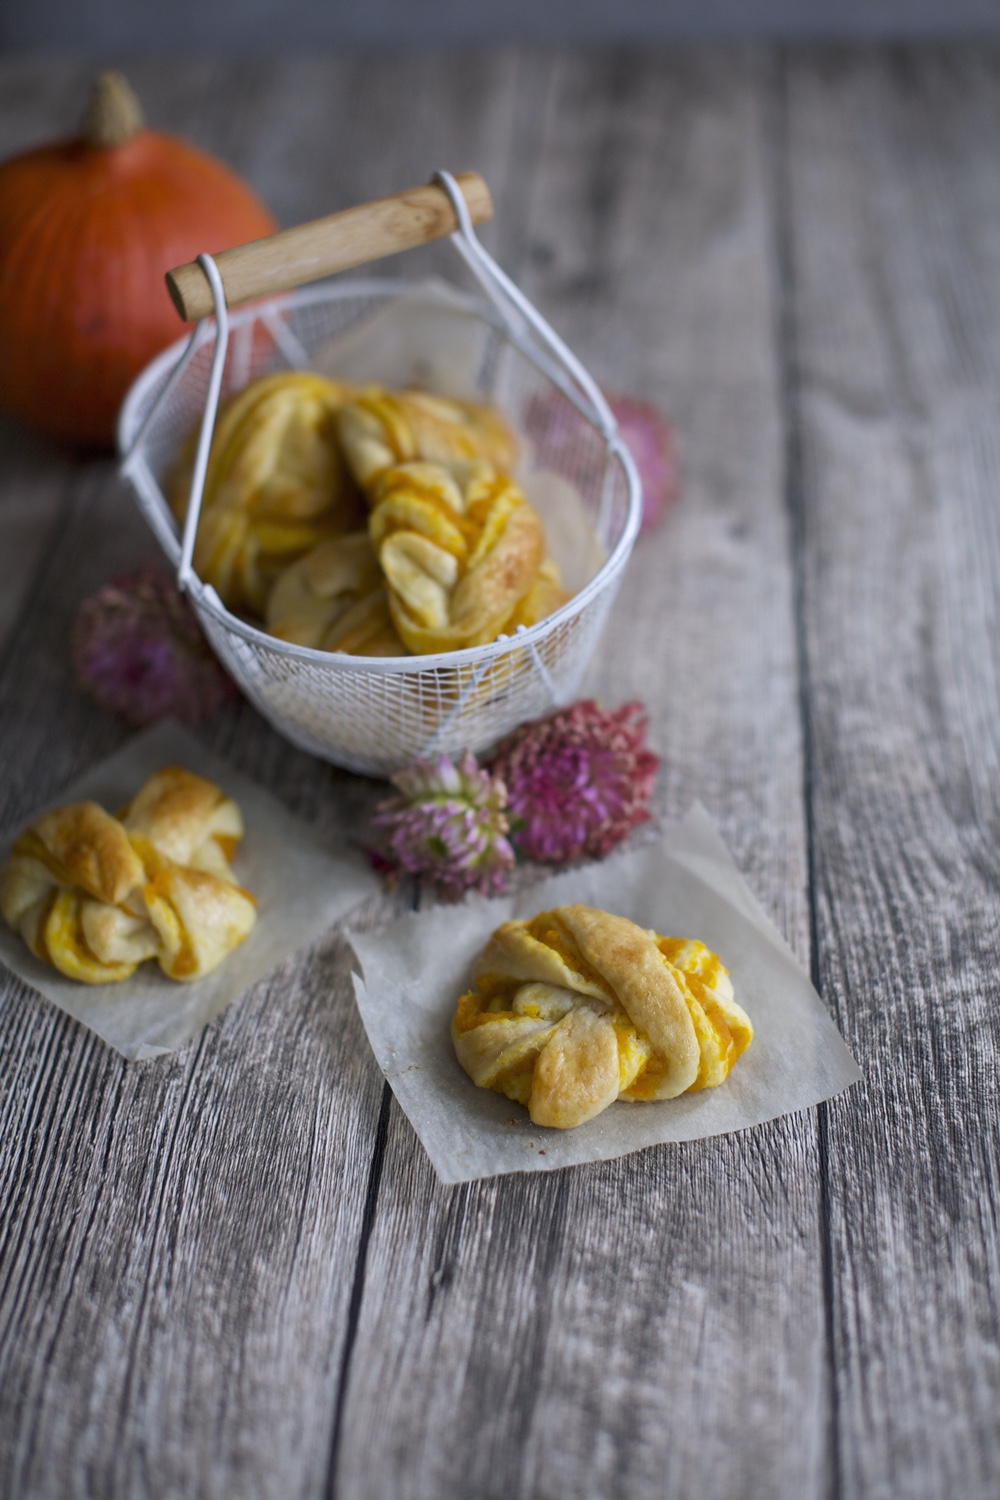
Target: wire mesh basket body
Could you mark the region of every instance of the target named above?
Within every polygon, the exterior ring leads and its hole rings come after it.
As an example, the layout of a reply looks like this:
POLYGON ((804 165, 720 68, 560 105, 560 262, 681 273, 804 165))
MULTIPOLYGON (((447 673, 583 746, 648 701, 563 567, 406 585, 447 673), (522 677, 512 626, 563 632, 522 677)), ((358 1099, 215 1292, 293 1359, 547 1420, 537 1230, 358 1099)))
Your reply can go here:
POLYGON ((486 749, 521 723, 575 697, 621 577, 639 523, 639 484, 610 416, 590 410, 576 380, 526 331, 522 320, 490 302, 441 284, 384 280, 341 280, 302 289, 228 315, 228 341, 220 359, 213 320, 200 324, 191 340, 168 349, 142 373, 128 394, 118 429, 124 470, 144 515, 174 567, 184 574, 184 542, 165 497, 169 472, 183 441, 211 399, 213 357, 217 366, 215 400, 276 369, 312 367, 331 375, 401 387, 411 385, 492 402, 524 439, 531 463, 519 477, 539 510, 573 598, 537 625, 485 645, 440 655, 387 658, 358 657, 291 646, 232 614, 190 568, 181 579, 212 648, 240 688, 275 728, 303 750, 358 772, 383 775, 425 755, 486 749))

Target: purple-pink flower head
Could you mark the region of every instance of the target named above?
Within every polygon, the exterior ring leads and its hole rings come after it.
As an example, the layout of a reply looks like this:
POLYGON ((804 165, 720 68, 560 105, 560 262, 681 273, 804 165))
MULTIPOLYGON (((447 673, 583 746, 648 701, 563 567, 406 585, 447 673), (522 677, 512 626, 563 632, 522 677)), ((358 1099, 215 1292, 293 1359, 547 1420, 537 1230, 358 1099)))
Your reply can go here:
POLYGON ((507 871, 514 865, 514 852, 507 838, 506 795, 503 782, 479 766, 474 755, 467 751, 457 765, 442 753, 435 761, 419 761, 390 778, 401 794, 382 803, 372 822, 387 833, 389 858, 398 870, 431 878, 445 895, 455 900, 471 888, 487 894, 504 890, 507 871))
POLYGON ((637 396, 607 394, 609 404, 618 423, 621 435, 636 464, 642 484, 643 497, 641 530, 647 531, 661 521, 677 493, 677 467, 672 426, 655 406, 637 396))
POLYGON ((150 564, 137 573, 115 578, 82 603, 75 622, 72 645, 73 664, 79 683, 99 704, 133 725, 143 725, 169 715, 193 726, 212 715, 224 701, 237 697, 235 688, 213 656, 191 608, 168 575, 150 564))
POLYGON ((648 804, 660 762, 645 744, 647 720, 641 703, 634 701, 607 712, 591 700, 583 700, 523 726, 504 742, 490 762, 490 770, 506 784, 508 806, 514 828, 513 838, 519 853, 536 861, 560 865, 584 856, 603 857, 649 816, 648 804))

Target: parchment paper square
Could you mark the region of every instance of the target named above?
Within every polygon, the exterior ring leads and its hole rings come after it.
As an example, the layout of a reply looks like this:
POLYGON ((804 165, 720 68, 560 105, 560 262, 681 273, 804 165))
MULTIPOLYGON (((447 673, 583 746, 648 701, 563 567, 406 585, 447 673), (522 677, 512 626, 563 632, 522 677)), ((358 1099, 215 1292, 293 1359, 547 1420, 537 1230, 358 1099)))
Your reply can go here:
MULTIPOLYGON (((258 900, 258 920, 248 938, 212 973, 190 984, 169 980, 152 961, 142 964, 128 981, 94 987, 67 979, 35 958, 17 935, 0 919, 0 958, 7 967, 129 1059, 145 1059, 178 1050, 239 995, 296 950, 311 943, 380 886, 364 857, 348 849, 332 849, 266 789, 235 771, 178 724, 168 721, 140 734, 66 788, 50 806, 92 798, 112 813, 127 803, 150 774, 165 765, 178 764, 217 783, 240 804, 246 832, 233 864, 238 881, 258 900)), ((20 828, 9 830, 0 850, 1 863, 20 828)))
POLYGON ((820 1102, 859 1080, 861 1073, 806 975, 747 887, 707 813, 697 806, 679 823, 664 830, 662 839, 589 866, 549 878, 514 896, 466 902, 415 914, 373 933, 350 936, 362 973, 353 977, 358 1004, 375 1056, 443 1182, 454 1183, 513 1172, 545 1170, 614 1158, 653 1144, 698 1138, 741 1129, 820 1102), (567 1132, 533 1126, 525 1109, 492 1092, 474 1087, 455 1059, 449 1029, 457 998, 466 985, 470 964, 490 933, 502 922, 575 901, 614 911, 663 934, 699 938, 720 955, 756 1031, 753 1042, 722 1086, 660 1103, 616 1103, 593 1121, 567 1132))

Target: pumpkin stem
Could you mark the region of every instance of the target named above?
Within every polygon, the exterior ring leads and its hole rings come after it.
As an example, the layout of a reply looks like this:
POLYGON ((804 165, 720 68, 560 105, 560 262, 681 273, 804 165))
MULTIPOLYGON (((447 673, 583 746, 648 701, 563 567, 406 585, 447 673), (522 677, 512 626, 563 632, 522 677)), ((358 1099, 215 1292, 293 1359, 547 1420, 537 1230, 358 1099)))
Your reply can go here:
POLYGON ((124 144, 144 127, 144 117, 135 93, 123 75, 116 71, 106 71, 99 75, 95 83, 81 122, 81 137, 95 147, 114 148, 124 144))

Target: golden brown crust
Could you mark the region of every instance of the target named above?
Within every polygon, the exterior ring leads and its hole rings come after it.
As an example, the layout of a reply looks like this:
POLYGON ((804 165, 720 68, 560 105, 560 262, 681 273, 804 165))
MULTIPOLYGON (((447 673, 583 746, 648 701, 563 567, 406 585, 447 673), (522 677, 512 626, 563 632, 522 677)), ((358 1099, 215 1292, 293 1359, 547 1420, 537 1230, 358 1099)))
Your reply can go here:
POLYGON ((381 586, 377 591, 356 603, 326 633, 322 649, 334 652, 373 657, 398 657, 408 655, 408 650, 399 637, 392 620, 387 590, 381 586))
POLYGON ((214 968, 248 933, 255 919, 254 900, 236 885, 227 861, 243 832, 239 807, 212 783, 178 767, 166 767, 152 775, 123 813, 124 824, 92 802, 73 804, 44 815, 21 834, 0 873, 0 913, 37 957, 70 978, 93 985, 127 979, 141 961, 155 957, 169 977, 192 980, 214 968))
POLYGON ((592 1119, 617 1099, 619 1091, 618 1043, 613 1023, 605 1016, 582 1006, 568 1014, 539 1054, 534 1071, 529 1106, 533 1123, 554 1128, 571 1128, 592 1119))
MULTIPOLYGON (((255 380, 220 408, 210 452, 194 556, 194 568, 232 610, 266 617, 269 633, 292 644, 362 655, 430 654, 486 644, 503 631, 535 624, 567 601, 554 563, 545 557, 541 520, 506 472, 516 458, 516 442, 505 419, 492 407, 408 389, 397 393, 375 385, 359 390, 308 371, 292 371, 255 380), (356 540, 340 555, 336 544, 363 520, 364 502, 379 512, 371 531, 381 578, 357 575, 352 588, 330 587, 331 559, 347 560, 356 540), (409 469, 407 498, 398 471, 409 469)), ((183 449, 169 485, 171 505, 180 522, 186 511, 198 431, 194 431, 183 449)))
POLYGON ((142 879, 141 866, 120 823, 94 802, 88 801, 59 808, 42 816, 19 838, 15 850, 33 855, 44 863, 60 884, 75 885, 97 899, 115 904, 121 903, 142 879))
POLYGON ((366 655, 400 655, 406 652, 392 625, 383 577, 367 530, 327 540, 311 550, 278 577, 267 603, 267 631, 282 640, 316 649, 366 655))
POLYGON ((504 470, 511 467, 516 457, 516 445, 512 432, 498 412, 486 406, 438 397, 419 391, 392 392, 373 385, 342 406, 337 415, 337 429, 346 459, 357 482, 367 493, 384 469, 406 462, 428 461, 445 465, 481 458, 504 470))
MULTIPOLYGON (((364 506, 343 462, 335 432, 335 414, 354 389, 307 371, 291 371, 266 377, 245 388, 221 409, 213 436, 193 561, 199 576, 214 586, 227 607, 262 614, 268 591, 280 571, 324 538, 363 524, 364 506)), ((186 513, 198 431, 189 438, 170 482, 170 502, 179 521, 186 513)))
POLYGON ((542 913, 530 923, 519 921, 505 922, 491 935, 474 965, 473 974, 476 979, 498 976, 525 983, 542 982, 601 999, 610 998, 607 985, 595 974, 588 974, 570 950, 554 941, 552 932, 546 933, 546 919, 557 915, 542 913))
POLYGON ((209 869, 225 876, 228 872, 228 863, 243 835, 242 817, 236 803, 225 795, 217 785, 179 766, 169 766, 151 775, 120 817, 127 834, 145 837, 163 854, 180 864, 209 869))
POLYGON ((567 1129, 593 1118, 616 1099, 656 1100, 720 1084, 753 1037, 751 1023, 733 998, 729 978, 717 957, 697 941, 660 937, 619 916, 580 904, 560 907, 529 920, 507 922, 494 932, 473 967, 473 987, 460 998, 451 1029, 458 1060, 476 1084, 526 1104, 535 1124, 567 1129))
POLYGON ((627 919, 583 905, 569 905, 558 909, 561 918, 579 945, 584 958, 602 975, 631 1021, 648 1039, 665 1065, 657 1097, 668 1098, 687 1090, 696 1080, 700 1055, 696 1033, 684 995, 674 971, 666 964, 653 936, 627 919))
POLYGON ((164 973, 176 980, 191 981, 213 970, 237 946, 243 942, 256 922, 256 908, 252 897, 235 884, 218 878, 215 874, 181 865, 159 854, 149 842, 136 837, 135 845, 143 860, 146 876, 143 897, 146 913, 159 938, 155 957, 164 973))
POLYGON ((391 615, 400 637, 410 650, 420 655, 454 650, 490 642, 502 631, 537 574, 544 557, 544 535, 540 519, 514 481, 484 462, 455 466, 451 471, 432 463, 407 463, 385 470, 374 486, 369 531, 388 585, 391 615))
POLYGON ((130 960, 103 962, 90 948, 83 928, 82 917, 87 900, 78 890, 60 889, 54 896, 46 914, 40 931, 36 953, 67 977, 91 984, 98 984, 118 982, 130 976, 136 965, 130 960))

